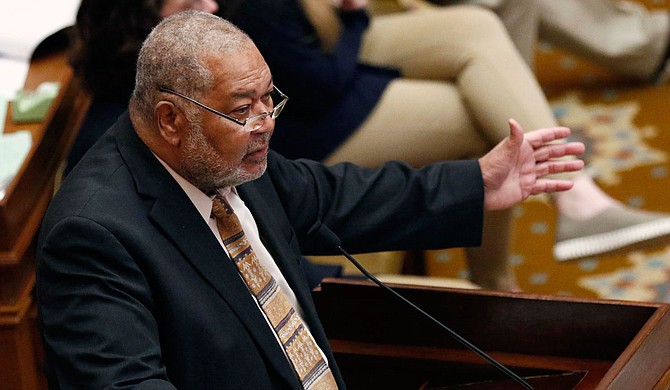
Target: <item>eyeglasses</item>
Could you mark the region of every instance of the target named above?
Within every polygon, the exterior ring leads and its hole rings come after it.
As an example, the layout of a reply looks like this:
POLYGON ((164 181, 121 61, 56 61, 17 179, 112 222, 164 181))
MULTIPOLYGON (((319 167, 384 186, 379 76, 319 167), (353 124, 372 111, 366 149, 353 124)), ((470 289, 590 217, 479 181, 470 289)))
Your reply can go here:
POLYGON ((251 132, 257 130, 263 126, 264 120, 268 117, 275 119, 281 112, 285 106, 289 97, 284 94, 275 86, 270 94, 271 102, 273 106, 272 110, 267 112, 263 112, 259 114, 251 116, 242 121, 203 104, 187 96, 166 87, 158 87, 159 91, 175 95, 191 102, 206 110, 211 112, 219 116, 234 122, 242 126, 243 131, 251 132), (279 102, 275 106, 274 104, 275 100, 279 102))

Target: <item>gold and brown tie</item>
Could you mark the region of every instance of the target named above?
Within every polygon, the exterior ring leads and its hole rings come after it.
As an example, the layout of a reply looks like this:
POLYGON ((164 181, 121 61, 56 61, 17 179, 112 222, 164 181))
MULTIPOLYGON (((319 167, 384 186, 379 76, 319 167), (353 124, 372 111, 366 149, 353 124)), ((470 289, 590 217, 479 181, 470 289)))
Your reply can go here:
POLYGON ((338 389, 331 371, 309 331, 273 277, 262 265, 247 240, 238 218, 224 197, 217 193, 213 198, 212 213, 217 222, 217 226, 225 247, 250 291, 269 320, 281 343, 291 364, 298 376, 304 389, 338 389))

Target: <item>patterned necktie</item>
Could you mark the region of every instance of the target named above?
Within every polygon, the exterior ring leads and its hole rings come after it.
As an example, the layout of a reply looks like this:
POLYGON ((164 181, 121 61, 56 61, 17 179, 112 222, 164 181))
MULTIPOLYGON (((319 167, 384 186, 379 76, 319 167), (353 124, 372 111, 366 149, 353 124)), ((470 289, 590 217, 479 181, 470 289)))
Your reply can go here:
POLYGON ((298 376, 304 389, 337 389, 337 385, 330 369, 321 354, 311 334, 273 277, 262 265, 247 240, 238 218, 224 197, 217 193, 214 197, 212 207, 212 213, 217 222, 217 226, 225 247, 250 291, 269 320, 285 351, 291 364, 298 376))

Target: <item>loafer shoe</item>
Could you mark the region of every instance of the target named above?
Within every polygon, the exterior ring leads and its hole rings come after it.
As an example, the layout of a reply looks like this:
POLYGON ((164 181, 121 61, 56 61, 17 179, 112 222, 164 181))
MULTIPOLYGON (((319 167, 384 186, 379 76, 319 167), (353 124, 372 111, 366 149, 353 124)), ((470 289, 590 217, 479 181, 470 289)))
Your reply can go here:
POLYGON ((560 261, 568 260, 603 254, 631 247, 637 244, 649 243, 664 240, 670 241, 670 215, 637 210, 626 207, 611 207, 589 219, 583 220, 575 220, 565 216, 559 216, 554 248, 554 257, 560 261))

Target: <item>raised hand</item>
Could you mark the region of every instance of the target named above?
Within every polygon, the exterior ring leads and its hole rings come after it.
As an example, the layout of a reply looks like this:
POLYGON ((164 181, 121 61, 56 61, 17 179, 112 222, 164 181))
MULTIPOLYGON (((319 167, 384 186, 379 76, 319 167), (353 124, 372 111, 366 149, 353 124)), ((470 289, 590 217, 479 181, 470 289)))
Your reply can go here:
POLYGON ((561 159, 562 157, 579 155, 584 152, 585 148, 581 142, 553 142, 558 140, 562 140, 570 135, 570 129, 565 127, 557 127, 534 130, 524 134, 522 127, 512 118, 509 122, 510 130, 510 135, 493 148, 490 152, 479 159, 481 169, 483 177, 485 193, 485 210, 498 210, 508 208, 526 199, 531 195, 547 192, 565 191, 571 189, 573 184, 571 180, 561 178, 557 179, 545 177, 550 174, 579 171, 584 167, 583 161, 576 159, 561 159))

